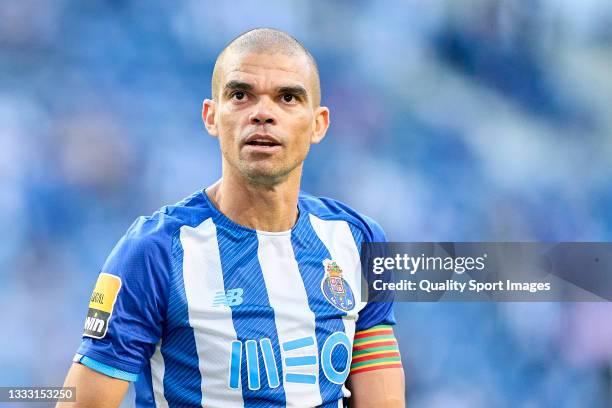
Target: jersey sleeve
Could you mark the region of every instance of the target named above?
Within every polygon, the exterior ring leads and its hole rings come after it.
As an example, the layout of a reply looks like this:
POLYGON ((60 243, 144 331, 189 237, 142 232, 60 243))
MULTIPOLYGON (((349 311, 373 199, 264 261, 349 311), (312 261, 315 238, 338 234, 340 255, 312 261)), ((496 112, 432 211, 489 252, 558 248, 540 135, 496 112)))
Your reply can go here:
MULTIPOLYGON (((368 302, 364 308, 359 312, 359 316, 356 323, 356 332, 363 331, 379 325, 394 325, 396 322, 393 310, 393 300, 387 297, 387 301, 382 301, 368 302)), ((367 243, 377 242, 382 243, 387 242, 386 236, 381 226, 369 217, 362 216, 367 228, 362 239, 367 243)))
MULTIPOLYGON (((397 341, 394 334, 392 326, 396 323, 394 315, 392 298, 385 296, 383 301, 376 301, 368 302, 360 312, 356 325, 356 331, 354 336, 350 375, 377 370, 395 368, 402 368, 401 358, 397 341)), ((374 221, 364 216, 368 226, 368 232, 364 237, 365 242, 371 242, 386 243, 387 239, 381 227, 374 221)))
POLYGON ((164 232, 159 219, 141 217, 118 243, 105 262, 90 299, 82 341, 77 351, 78 361, 97 371, 122 379, 131 379, 138 375, 146 361, 150 358, 162 334, 162 329, 166 314, 168 277, 171 265, 171 238, 164 232))

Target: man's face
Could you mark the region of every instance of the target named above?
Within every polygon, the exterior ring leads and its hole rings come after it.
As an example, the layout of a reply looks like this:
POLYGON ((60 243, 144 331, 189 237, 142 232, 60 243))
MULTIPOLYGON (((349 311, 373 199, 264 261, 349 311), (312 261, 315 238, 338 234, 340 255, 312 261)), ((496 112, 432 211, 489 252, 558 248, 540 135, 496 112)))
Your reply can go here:
POLYGON ((313 101, 316 83, 313 68, 306 56, 291 56, 279 54, 231 53, 225 56, 221 68, 217 101, 205 100, 203 116, 207 129, 211 135, 218 137, 224 160, 249 180, 260 184, 273 185, 284 180, 294 171, 299 171, 312 143, 318 143, 323 137, 328 126, 328 108, 315 106, 313 101))

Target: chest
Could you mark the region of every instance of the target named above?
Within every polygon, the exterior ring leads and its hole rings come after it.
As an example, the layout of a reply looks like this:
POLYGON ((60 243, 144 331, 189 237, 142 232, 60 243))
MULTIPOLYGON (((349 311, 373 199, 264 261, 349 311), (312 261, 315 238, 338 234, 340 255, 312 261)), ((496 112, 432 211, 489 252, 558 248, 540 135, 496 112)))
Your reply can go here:
POLYGON ((229 237, 220 236, 206 237, 187 233, 182 236, 182 263, 176 272, 182 275, 175 277, 174 290, 184 292, 173 295, 180 307, 188 310, 189 323, 195 330, 213 327, 219 321, 228 320, 235 326, 250 326, 257 337, 265 337, 272 326, 284 326, 290 330, 298 330, 301 325, 321 325, 335 321, 337 328, 355 321, 360 307, 360 265, 354 242, 338 243, 333 252, 321 242, 287 236, 229 237))

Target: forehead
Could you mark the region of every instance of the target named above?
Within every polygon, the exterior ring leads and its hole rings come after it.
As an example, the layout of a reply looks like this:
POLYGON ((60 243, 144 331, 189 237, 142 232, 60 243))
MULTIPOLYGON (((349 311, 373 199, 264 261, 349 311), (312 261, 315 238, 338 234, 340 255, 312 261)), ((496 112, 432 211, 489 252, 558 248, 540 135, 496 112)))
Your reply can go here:
POLYGON ((311 63, 306 55, 287 55, 280 53, 266 54, 258 53, 236 52, 230 52, 229 55, 224 56, 222 65, 221 76, 221 86, 230 81, 237 80, 252 82, 257 82, 252 85, 268 84, 299 84, 305 86, 310 93, 312 89, 314 78, 314 71, 311 63))

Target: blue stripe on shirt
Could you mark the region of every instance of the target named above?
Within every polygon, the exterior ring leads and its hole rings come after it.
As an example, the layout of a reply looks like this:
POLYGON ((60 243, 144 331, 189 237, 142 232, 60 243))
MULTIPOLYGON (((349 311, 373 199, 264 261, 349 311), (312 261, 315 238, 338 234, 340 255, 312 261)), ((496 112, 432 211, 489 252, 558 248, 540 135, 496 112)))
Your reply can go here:
MULTIPOLYGON (((321 355, 321 351, 326 339, 335 332, 344 332, 344 326, 341 319, 333 318, 346 312, 341 312, 328 302, 321 292, 321 284, 325 271, 322 260, 331 259, 330 253, 318 237, 309 220, 297 225, 292 234, 292 244, 303 282, 307 293, 309 306, 316 318, 315 331, 319 355, 321 355)), ((319 384, 321 397, 324 404, 328 401, 337 400, 343 397, 341 387, 329 381, 323 371, 321 363, 319 369, 319 384)), ((342 347, 337 347, 338 352, 332 353, 332 364, 339 371, 346 369, 347 354, 342 347)))
POLYGON ((173 255, 172 274, 170 278, 170 286, 168 303, 167 320, 168 330, 165 331, 161 347, 161 352, 164 359, 165 370, 163 379, 164 395, 170 406, 200 406, 202 401, 201 378, 194 331, 189 322, 188 310, 183 278, 183 251, 179 238, 180 230, 173 238, 172 251, 173 255))
MULTIPOLYGON (((232 307, 232 319, 238 340, 243 342, 242 354, 241 381, 244 406, 254 408, 276 406, 283 406, 287 403, 283 385, 271 388, 266 371, 264 358, 255 359, 255 353, 260 354, 257 345, 262 338, 269 338, 273 348, 277 372, 282 373, 282 363, 274 312, 270 305, 265 283, 258 257, 258 239, 257 234, 254 230, 240 229, 228 224, 227 219, 217 223, 217 236, 225 290, 243 288, 243 303, 232 307), (253 340, 257 342, 245 344, 247 340, 253 340), (247 356, 247 346, 251 347, 247 356)), ((272 386, 277 385, 272 377, 272 386)))

